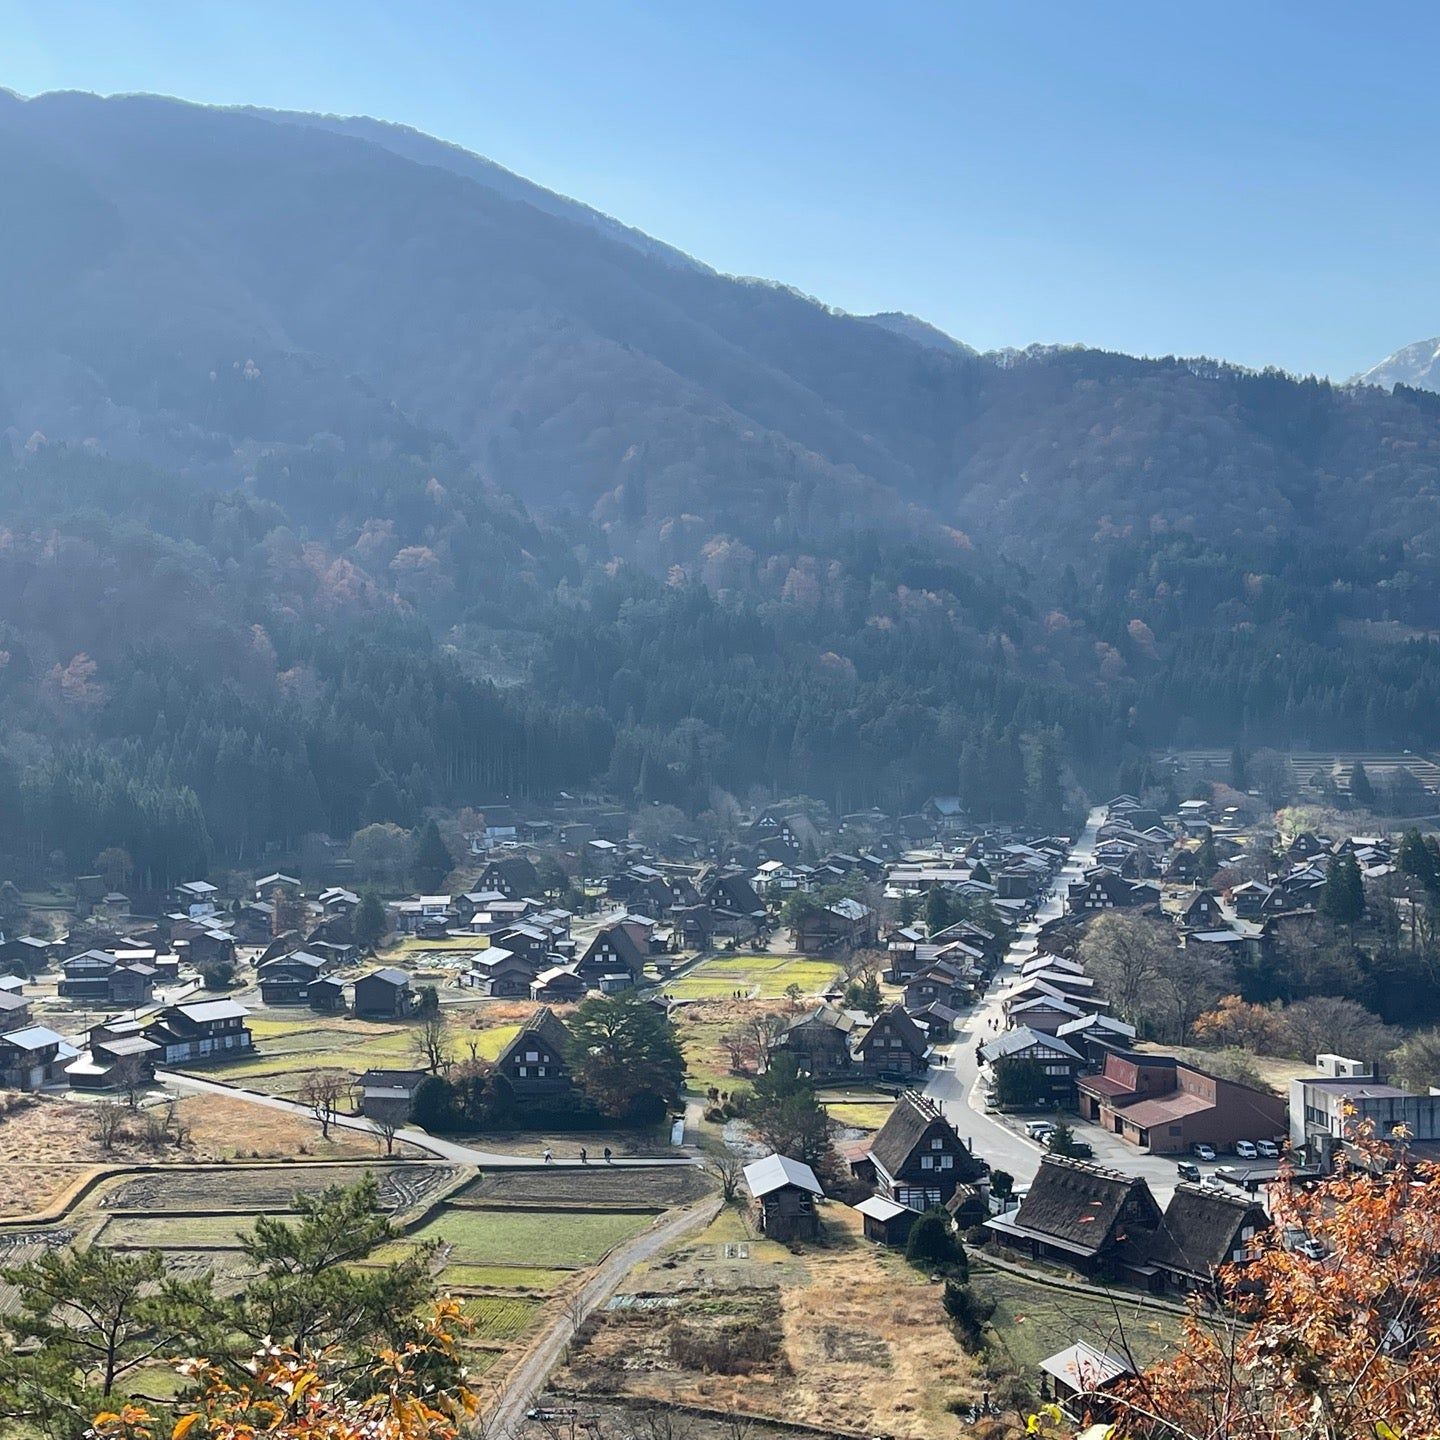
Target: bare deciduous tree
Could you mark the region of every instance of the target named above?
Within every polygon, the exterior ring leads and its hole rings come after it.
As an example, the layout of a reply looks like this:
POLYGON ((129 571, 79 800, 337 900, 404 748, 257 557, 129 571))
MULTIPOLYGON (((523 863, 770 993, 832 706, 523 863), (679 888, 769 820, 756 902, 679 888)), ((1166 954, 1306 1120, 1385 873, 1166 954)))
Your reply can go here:
POLYGON ((416 1057, 432 1075, 438 1073, 451 1062, 451 1038, 446 1020, 440 1012, 436 1011, 422 1017, 412 1036, 412 1050, 416 1057))
POLYGON ((151 1080, 150 1067, 140 1055, 123 1056, 111 1072, 116 1087, 124 1094, 127 1106, 132 1112, 138 1108, 139 1097, 151 1080))
POLYGON ((102 1149, 108 1152, 112 1149, 124 1126, 126 1115, 125 1107, 114 1101, 106 1100, 99 1103, 95 1108, 96 1138, 102 1149))
POLYGON ((396 1135, 402 1127, 401 1118, 396 1114, 388 1110, 369 1118, 371 1126, 377 1137, 377 1143, 383 1143, 386 1155, 392 1155, 396 1135))
POLYGON ((746 1025, 744 1033, 758 1070, 767 1068, 773 1056, 775 1046, 787 1025, 786 1017, 773 1012, 750 1018, 746 1025))
POLYGON ((328 1140, 331 1128, 339 1109, 339 1104, 349 1087, 348 1076, 337 1070, 319 1070, 307 1076, 299 1089, 298 1097, 303 1104, 307 1106, 320 1124, 323 1138, 328 1140))
POLYGON ((743 1161, 737 1156, 728 1153, 712 1159, 708 1168, 720 1183, 723 1200, 728 1203, 736 1199, 743 1174, 743 1161))
POLYGON ((1178 948, 1173 928, 1145 916, 1113 912, 1101 915, 1090 928, 1081 945, 1081 958, 1100 991, 1110 1000, 1117 1015, 1133 1024, 1144 1018, 1166 958, 1178 948))

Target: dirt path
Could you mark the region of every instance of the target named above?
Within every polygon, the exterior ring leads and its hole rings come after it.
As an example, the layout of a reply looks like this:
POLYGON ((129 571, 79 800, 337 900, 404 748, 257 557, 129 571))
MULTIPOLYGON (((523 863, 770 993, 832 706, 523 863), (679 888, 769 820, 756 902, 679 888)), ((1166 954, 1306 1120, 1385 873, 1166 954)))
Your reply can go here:
MULTIPOLYGON (((503 1384, 483 1431, 490 1440, 508 1440, 518 1432, 527 1412, 560 1359, 574 1332, 574 1312, 569 1307, 536 1339, 503 1384)), ((584 1319, 608 1300, 631 1269, 677 1239, 711 1223, 724 1204, 718 1196, 660 1217, 653 1226, 611 1252, 581 1289, 584 1319)))

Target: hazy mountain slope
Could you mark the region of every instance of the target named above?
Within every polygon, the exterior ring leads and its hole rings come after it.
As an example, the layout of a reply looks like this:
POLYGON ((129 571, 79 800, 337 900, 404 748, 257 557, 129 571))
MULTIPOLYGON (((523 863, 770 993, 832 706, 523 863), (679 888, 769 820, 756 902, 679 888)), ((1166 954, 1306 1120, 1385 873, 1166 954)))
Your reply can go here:
POLYGON ((859 317, 871 323, 924 346, 947 354, 975 357, 979 352, 920 318, 903 312, 878 312, 874 314, 859 317))
POLYGON ((581 202, 547 190, 488 159, 404 125, 363 116, 335 116, 271 110, 255 107, 237 107, 237 111, 260 119, 304 126, 375 143, 403 158, 440 168, 481 184, 506 198, 516 200, 562 219, 567 219, 656 259, 681 268, 702 271, 709 269, 691 256, 581 202))
POLYGON ((908 317, 848 317, 781 286, 741 281, 682 264, 452 147, 373 122, 301 120, 137 97, 52 96, 0 100, 0 183, 24 200, 0 235, 0 415, 21 440, 37 429, 213 479, 245 479, 262 448, 335 449, 352 464, 371 456, 454 450, 478 480, 511 490, 539 513, 578 515, 609 548, 661 573, 676 565, 723 587, 779 592, 798 563, 836 558, 855 530, 873 528, 957 555, 971 538, 970 568, 1001 550, 1048 574, 1067 563, 1097 575, 1110 547, 1179 536, 1229 549, 1230 563, 1245 564, 1258 543, 1403 545, 1402 561, 1428 566, 1440 549, 1440 417, 1414 399, 1237 371, 1208 362, 1148 361, 1071 348, 1009 354, 1003 364, 937 347, 935 332, 908 317))
POLYGON ((1434 391, 1440 391, 1440 336, 1413 343, 1398 350, 1376 365, 1352 378, 1352 383, 1379 386, 1389 389, 1398 384, 1434 391))
MULTIPOLYGON (((826 529, 846 516, 891 525, 906 523, 897 493, 943 462, 936 398, 965 388, 963 368, 785 290, 679 269, 461 177, 401 159, 379 146, 292 125, 145 98, 104 101, 67 95, 0 104, 0 131, 15 166, 57 177, 30 190, 41 216, 66 203, 61 182, 105 215, 65 273, 46 274, 41 326, 23 336, 11 331, 6 379, 16 423, 98 434, 110 444, 158 425, 171 452, 193 429, 215 450, 228 438, 273 439, 285 405, 271 394, 250 418, 216 414, 210 374, 254 359, 263 379, 279 364, 292 392, 302 365, 323 401, 311 417, 315 429, 337 429, 330 408, 366 410, 359 438, 396 423, 387 401, 421 424, 445 431, 495 477, 538 505, 573 505, 608 522, 620 510, 631 523, 621 545, 654 546, 663 527, 683 526, 660 562, 694 552, 687 529, 770 538, 778 527, 826 529), (815 510, 809 498, 822 487, 835 503, 815 510)), ((0 278, 0 303, 14 309, 34 303, 34 276, 19 265, 0 278)))

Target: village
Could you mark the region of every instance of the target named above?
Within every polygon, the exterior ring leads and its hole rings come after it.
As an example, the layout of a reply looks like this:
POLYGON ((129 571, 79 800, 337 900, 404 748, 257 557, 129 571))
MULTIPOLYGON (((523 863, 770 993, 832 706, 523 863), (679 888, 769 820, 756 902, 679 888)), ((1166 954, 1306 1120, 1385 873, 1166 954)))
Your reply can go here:
MULTIPOLYGON (((408 1239, 438 1241, 438 1276, 480 1322, 475 1358, 516 1426, 578 1407, 679 1403, 700 1418, 735 1413, 831 1434, 956 1435, 984 1418, 1003 1429, 1043 1400, 1093 1415, 1107 1388, 1168 1349, 1187 1304, 1224 1305, 1218 1272, 1259 1252, 1277 1185, 1322 1184, 1363 1128, 1400 1164, 1440 1148, 1440 1091, 1405 1079, 1410 1033, 1349 1001, 1267 992, 1277 972, 1342 936, 1352 949, 1421 927, 1440 868, 1408 821, 1346 830, 1345 792, 1385 783, 1382 762, 1315 769, 1295 797, 1241 791, 1205 756, 1177 762, 1173 806, 1152 795, 1116 794, 1064 835, 974 822, 957 800, 937 796, 913 816, 831 816, 815 802, 761 807, 722 844, 640 825, 600 804, 541 815, 490 805, 436 871, 436 893, 363 884, 342 859, 325 870, 188 880, 164 895, 128 894, 86 875, 53 897, 10 896, 0 955, 0 1177, 0 1261, 72 1243, 159 1248, 173 1267, 241 1271, 237 1236, 246 1218, 287 1211, 290 1193, 377 1172, 408 1239), (576 1031, 609 1016, 645 1015, 631 1077, 604 1093, 578 1069, 576 1031), (673 1044, 684 1063, 672 1083, 648 1079, 650 1052, 673 1044)), ((1274 1242, 1325 1265, 1323 1240, 1289 1229, 1274 1242)), ((1402 763, 1406 798, 1426 782, 1402 763)), ((0 1285, 0 1323, 16 1299, 0 1285)))

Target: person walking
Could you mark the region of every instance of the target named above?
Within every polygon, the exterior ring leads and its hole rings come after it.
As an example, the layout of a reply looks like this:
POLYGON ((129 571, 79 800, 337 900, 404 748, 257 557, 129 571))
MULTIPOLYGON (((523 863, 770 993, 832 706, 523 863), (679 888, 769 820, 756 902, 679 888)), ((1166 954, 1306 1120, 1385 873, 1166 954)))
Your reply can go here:
POLYGON ((580 1159, 582 1165, 588 1163, 588 1153, 586 1147, 582 1146, 579 1151, 580 1159))
POLYGON ((609 1164, 612 1163, 612 1151, 610 1147, 606 1145, 603 1152, 605 1163, 609 1164))
POLYGON ((544 1163, 548 1165, 552 1163, 553 1157, 551 1149, 547 1146, 543 1152, 544 1163))

